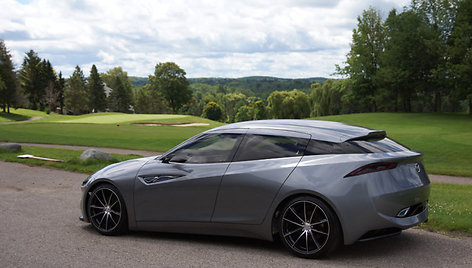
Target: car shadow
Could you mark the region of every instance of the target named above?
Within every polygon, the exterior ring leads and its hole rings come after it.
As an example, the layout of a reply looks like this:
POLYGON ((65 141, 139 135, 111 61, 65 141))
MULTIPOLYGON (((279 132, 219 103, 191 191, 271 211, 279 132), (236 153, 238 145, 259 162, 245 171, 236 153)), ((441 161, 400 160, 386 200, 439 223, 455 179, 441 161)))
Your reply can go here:
MULTIPOLYGON (((233 250, 241 249, 242 250, 255 250, 262 251, 281 256, 292 256, 284 247, 281 241, 277 237, 273 242, 249 238, 237 237, 221 236, 190 234, 134 231, 118 237, 127 240, 153 242, 178 242, 194 244, 196 247, 215 246, 231 248, 233 250)), ((354 260, 368 258, 383 258, 392 256, 403 255, 408 252, 417 249, 421 249, 424 242, 419 238, 420 234, 404 232, 402 234, 391 237, 363 242, 358 242, 352 245, 342 246, 323 260, 354 260)), ((99 235, 90 224, 82 226, 83 230, 92 234, 99 235)))

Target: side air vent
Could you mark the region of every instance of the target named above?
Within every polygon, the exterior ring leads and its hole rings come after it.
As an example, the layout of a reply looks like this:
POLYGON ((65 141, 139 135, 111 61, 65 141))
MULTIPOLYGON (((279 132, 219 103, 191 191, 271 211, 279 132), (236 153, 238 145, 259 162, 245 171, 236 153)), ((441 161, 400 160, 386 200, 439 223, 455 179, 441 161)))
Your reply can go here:
POLYGON ((145 177, 141 179, 147 184, 151 184, 155 183, 169 180, 174 179, 181 177, 182 176, 176 176, 166 175, 168 176, 163 176, 145 177))

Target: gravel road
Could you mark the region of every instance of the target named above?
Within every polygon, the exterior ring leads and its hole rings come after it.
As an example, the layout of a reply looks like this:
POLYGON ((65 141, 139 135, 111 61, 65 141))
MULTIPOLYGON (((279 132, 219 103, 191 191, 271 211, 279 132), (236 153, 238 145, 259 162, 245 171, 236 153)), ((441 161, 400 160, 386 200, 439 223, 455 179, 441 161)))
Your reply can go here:
POLYGON ((423 267, 472 267, 472 238, 454 238, 417 229, 407 230, 400 236, 342 247, 328 259, 320 260, 307 260, 294 257, 287 253, 280 244, 250 239, 239 238, 157 233, 132 233, 117 237, 109 237, 100 235, 93 230, 90 225, 79 221, 80 184, 86 176, 82 174, 41 167, 32 167, 17 163, 0 162, 0 267, 92 267, 96 266, 107 267, 125 266, 138 267, 158 266, 163 267, 288 267, 314 266, 319 267, 351 267, 355 266, 394 267, 408 266, 423 267))

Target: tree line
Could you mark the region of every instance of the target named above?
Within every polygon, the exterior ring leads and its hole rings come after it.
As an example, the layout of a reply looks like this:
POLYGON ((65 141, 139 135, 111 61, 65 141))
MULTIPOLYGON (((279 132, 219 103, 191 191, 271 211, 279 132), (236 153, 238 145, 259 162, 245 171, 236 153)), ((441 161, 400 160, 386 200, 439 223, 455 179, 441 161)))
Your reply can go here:
POLYGON ((141 113, 170 112, 177 113, 183 104, 187 103, 191 98, 192 92, 189 88, 189 84, 185 77, 186 72, 173 62, 160 63, 156 65, 154 75, 149 76, 150 84, 138 89, 132 87, 131 81, 126 72, 120 67, 113 68, 103 73, 99 73, 96 66, 92 65, 89 77, 85 77, 80 66, 76 66, 74 71, 68 79, 63 78, 60 71, 58 75, 49 60, 40 58, 37 53, 32 50, 26 53, 20 69, 15 72, 10 53, 1 39, 0 42, 0 107, 9 114, 11 107, 23 107, 42 111, 69 114, 81 114, 106 111, 130 113, 135 112, 141 113))
POLYGON ((392 9, 385 20, 380 15, 378 11, 373 8, 364 11, 358 18, 357 28, 353 32, 351 48, 343 67, 337 66, 337 73, 347 76, 346 80, 330 86, 332 90, 316 85, 316 94, 323 97, 317 100, 317 116, 339 111, 360 112, 392 111, 415 112, 435 112, 448 111, 455 112, 467 109, 472 114, 472 0, 413 0, 409 7, 400 12, 392 9), (337 99, 342 106, 330 112, 322 98, 337 99), (346 107, 354 103, 355 107, 346 107))
POLYGON ((176 113, 196 115, 224 122, 233 122, 257 119, 276 118, 293 118, 363 112, 465 112, 472 113, 472 0, 413 0, 410 6, 401 11, 392 10, 384 20, 374 7, 364 11, 358 18, 358 24, 353 31, 351 47, 343 66, 337 66, 336 73, 346 77, 338 80, 310 79, 279 79, 268 77, 253 77, 237 79, 207 78, 187 79, 185 71, 173 62, 158 63, 149 78, 134 78, 138 86, 133 86, 131 79, 119 66, 101 74, 93 64, 89 77, 85 78, 79 65, 68 79, 63 78, 61 72, 57 75, 49 61, 41 58, 32 50, 27 53, 20 69, 15 73, 10 54, 0 39, 0 104, 4 111, 17 106, 74 114, 107 111, 146 113, 176 113))

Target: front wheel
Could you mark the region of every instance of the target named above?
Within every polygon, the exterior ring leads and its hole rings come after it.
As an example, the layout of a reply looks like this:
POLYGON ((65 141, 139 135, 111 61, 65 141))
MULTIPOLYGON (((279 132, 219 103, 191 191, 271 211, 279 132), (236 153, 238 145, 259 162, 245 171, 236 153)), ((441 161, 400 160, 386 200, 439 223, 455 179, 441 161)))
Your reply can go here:
POLYGON ((104 184, 99 186, 92 191, 88 201, 87 207, 89 219, 95 229, 102 234, 107 235, 115 235, 123 233, 127 230, 127 217, 125 204, 118 190, 115 186, 108 184, 104 184))
POLYGON ((278 220, 279 232, 280 237, 285 247, 292 253, 297 256, 305 258, 317 258, 325 256, 339 245, 341 238, 341 229, 335 214, 325 203, 318 199, 310 196, 302 196, 289 201, 282 209, 278 220))

